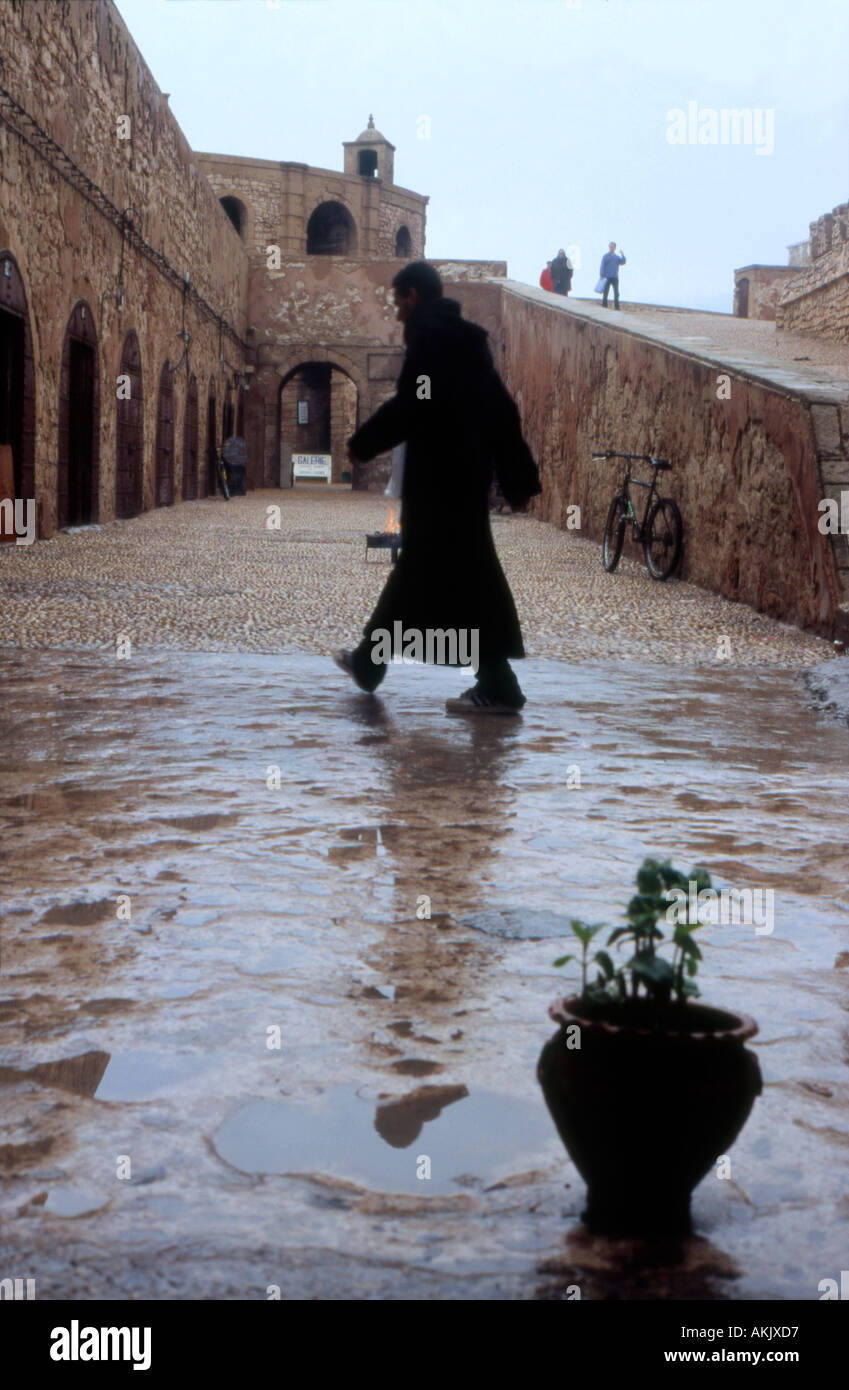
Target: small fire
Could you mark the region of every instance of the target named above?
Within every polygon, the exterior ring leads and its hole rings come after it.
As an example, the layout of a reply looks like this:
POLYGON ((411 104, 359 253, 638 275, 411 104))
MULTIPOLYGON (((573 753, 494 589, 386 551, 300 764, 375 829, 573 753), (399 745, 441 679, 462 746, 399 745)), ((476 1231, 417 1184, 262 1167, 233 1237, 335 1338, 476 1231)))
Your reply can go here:
POLYGON ((399 533, 401 528, 395 519, 394 509, 390 507, 387 511, 387 516, 384 528, 384 533, 399 533))

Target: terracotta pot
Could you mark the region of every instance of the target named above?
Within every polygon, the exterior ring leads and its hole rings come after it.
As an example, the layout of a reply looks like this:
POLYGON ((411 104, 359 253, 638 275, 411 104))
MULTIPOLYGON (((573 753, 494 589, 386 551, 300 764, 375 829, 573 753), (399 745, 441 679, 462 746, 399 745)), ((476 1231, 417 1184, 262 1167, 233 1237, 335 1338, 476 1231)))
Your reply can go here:
POLYGON ((582 1218, 592 1229, 610 1234, 661 1235, 689 1232, 691 1191, 730 1148, 743 1126, 763 1085, 757 1059, 743 1044, 759 1031, 754 1020, 694 1003, 667 1008, 661 1029, 652 1025, 646 1000, 631 1001, 627 1019, 617 1023, 581 1016, 578 997, 554 1002, 548 1014, 562 1026, 541 1051, 537 1072, 547 1105, 566 1148, 587 1185, 588 1202, 582 1218))

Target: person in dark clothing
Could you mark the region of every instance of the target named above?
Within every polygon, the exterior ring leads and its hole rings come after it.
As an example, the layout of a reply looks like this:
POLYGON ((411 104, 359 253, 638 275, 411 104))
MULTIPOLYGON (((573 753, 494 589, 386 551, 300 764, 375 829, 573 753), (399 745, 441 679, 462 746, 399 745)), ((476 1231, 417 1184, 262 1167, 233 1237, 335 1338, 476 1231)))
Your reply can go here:
POLYGON ((609 292, 612 286, 614 293, 614 308, 619 310, 619 267, 626 263, 625 254, 616 254, 616 243, 610 242, 608 251, 602 258, 599 275, 604 280, 603 299, 603 307, 608 307, 609 292))
MULTIPOLYGON (((493 470, 505 497, 514 510, 523 510, 531 496, 541 492, 537 467, 522 434, 517 407, 496 372, 484 329, 462 318, 460 303, 442 295, 442 282, 435 268, 422 261, 407 264, 392 280, 398 319, 403 323, 406 352, 396 392, 347 442, 351 462, 364 462, 404 441, 407 445, 401 494, 401 552, 356 650, 336 652, 334 659, 362 690, 374 691, 386 675, 386 657, 376 661, 375 633, 400 629, 476 631, 479 659, 476 684, 461 697, 446 702, 448 712, 517 714, 526 701, 508 661, 525 655, 514 601, 494 546, 489 519, 489 494, 493 470)), ((391 654, 402 655, 395 635, 391 654)), ((438 664, 462 664, 436 657, 438 664)))
POLYGON ((571 285, 573 273, 572 263, 566 255, 565 250, 561 248, 550 264, 550 269, 553 292, 568 295, 571 285))

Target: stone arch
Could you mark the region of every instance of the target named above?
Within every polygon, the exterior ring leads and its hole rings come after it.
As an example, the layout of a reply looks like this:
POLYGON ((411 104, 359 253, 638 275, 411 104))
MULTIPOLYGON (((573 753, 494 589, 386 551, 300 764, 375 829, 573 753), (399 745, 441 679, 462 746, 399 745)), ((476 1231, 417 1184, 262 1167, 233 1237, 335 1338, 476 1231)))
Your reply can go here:
POLYGON ((33 346, 26 295, 22 276, 14 256, 7 250, 0 253, 0 445, 11 446, 15 497, 35 500, 35 380, 33 346))
POLYGON ((238 234, 243 240, 247 238, 248 226, 248 209, 242 200, 234 195, 226 195, 219 198, 219 202, 238 234))
POLYGON ((217 410, 216 391, 214 377, 210 376, 208 385, 207 398, 206 423, 206 482, 205 491, 207 496, 213 495, 216 490, 217 430, 217 421, 216 414, 217 410))
POLYGON ((397 230, 395 240, 395 258, 409 259, 412 251, 412 240, 409 228, 405 225, 401 225, 397 230))
POLYGON ((80 299, 73 308, 66 327, 61 358, 59 395, 59 445, 57 479, 57 523, 59 527, 96 522, 99 514, 99 474, 100 414, 97 340, 90 306, 80 299))
POLYGON ((158 390, 155 458, 155 494, 154 503, 156 507, 173 505, 174 495, 174 402, 173 371, 167 358, 161 370, 158 390))
POLYGON ((307 254, 337 255, 356 256, 358 239, 356 224, 350 212, 342 203, 335 200, 327 200, 317 205, 310 216, 307 225, 307 254))
POLYGON ((198 389, 195 374, 190 377, 185 406, 183 434, 182 485, 182 500, 195 500, 198 495, 199 433, 198 389))
POLYGON ((356 429, 361 389, 359 375, 349 363, 338 360, 346 355, 318 349, 310 351, 281 371, 277 399, 277 451, 281 473, 281 486, 291 486, 293 481, 291 464, 293 454, 330 454, 332 461, 331 483, 354 483, 344 450, 345 441, 356 429), (310 404, 310 420, 303 424, 298 422, 296 402, 304 396, 310 404), (296 380, 301 390, 287 393, 287 389, 296 380))
POLYGON ((136 330, 128 330, 123 345, 119 375, 129 380, 120 384, 116 407, 116 463, 115 486, 115 517, 120 518, 132 517, 142 511, 143 504, 143 391, 141 354, 136 330))

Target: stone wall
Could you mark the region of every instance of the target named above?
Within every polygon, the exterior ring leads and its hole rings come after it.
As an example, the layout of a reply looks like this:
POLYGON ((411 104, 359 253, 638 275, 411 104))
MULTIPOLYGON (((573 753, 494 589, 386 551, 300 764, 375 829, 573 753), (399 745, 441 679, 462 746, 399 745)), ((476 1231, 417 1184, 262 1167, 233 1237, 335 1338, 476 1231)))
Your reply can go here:
MULTIPOLYGON (((594 311, 548 307, 535 292, 492 283, 479 289, 494 298, 490 316, 500 313, 501 370, 520 409, 525 433, 541 469, 544 492, 531 506, 536 515, 563 528, 570 504, 581 506, 582 535, 600 542, 618 474, 614 465, 590 460, 593 450, 629 450, 669 458, 674 468, 664 475, 664 491, 676 498, 684 518, 685 542, 682 577, 777 617, 829 634, 835 632, 842 589, 831 538, 820 533, 818 504, 823 492, 812 403, 728 369, 593 317, 594 311), (719 373, 730 377, 730 399, 717 398, 719 373)), ((849 428, 849 411, 829 410, 841 420, 849 428)), ((628 539, 625 554, 637 554, 628 539)))
POLYGON ((133 329, 140 344, 143 406, 143 507, 153 506, 157 392, 163 363, 182 364, 174 372, 174 496, 181 496, 183 420, 190 376, 197 377, 200 423, 199 452, 205 458, 207 393, 211 382, 216 391, 218 427, 225 383, 244 362, 248 263, 243 246, 202 173, 178 125, 113 4, 95 0, 49 5, 27 2, 0 5, 0 52, 3 56, 0 133, 0 249, 19 268, 26 294, 35 376, 35 492, 41 537, 56 530, 60 443, 60 379, 66 328, 76 305, 94 330, 97 386, 100 401, 99 464, 92 520, 107 520, 115 515, 116 461, 116 387, 126 335, 133 329), (145 256, 98 205, 98 188, 120 214, 124 210, 151 251, 145 256), (96 187, 88 198, 62 178, 56 164, 70 171, 69 158, 96 187), (38 137, 47 159, 21 137, 34 134, 34 121, 48 138, 38 137), (232 328, 236 341, 225 331, 220 343, 230 368, 219 367, 220 318, 232 328))
POLYGON ((278 245, 284 259, 306 256, 308 219, 321 202, 338 201, 348 210, 356 228, 356 248, 353 255, 360 258, 393 258, 396 232, 401 225, 407 225, 411 238, 411 258, 423 256, 427 197, 379 180, 291 162, 281 162, 200 152, 194 156, 218 197, 236 196, 247 210, 247 226, 244 240, 254 262, 265 262, 267 246, 278 245))
POLYGON ((841 341, 849 341, 849 204, 842 204, 810 224, 809 261, 805 268, 797 271, 784 287, 777 304, 776 321, 780 329, 817 333, 841 341))
POLYGON ((845 243, 820 256, 806 268, 797 272, 784 288, 777 305, 776 322, 779 329, 815 333, 849 343, 849 244, 845 243))
POLYGON ((770 321, 775 321, 778 300, 784 285, 799 272, 789 266, 750 265, 734 271, 735 284, 733 312, 735 316, 770 321))
MULTIPOLYGON (((362 423, 393 393, 403 360, 402 326, 397 321, 390 282, 405 262, 397 260, 366 260, 327 256, 312 256, 283 262, 279 270, 269 270, 264 262, 253 264, 250 279, 248 315, 259 368, 251 386, 250 416, 262 408, 263 416, 250 440, 257 439, 255 458, 265 457, 262 469, 251 475, 253 485, 272 485, 287 468, 286 440, 277 432, 277 397, 281 381, 305 361, 327 361, 345 373, 357 389, 357 423, 362 423)), ((434 262, 445 276, 446 293, 458 296, 467 314, 495 333, 498 319, 491 317, 492 300, 483 294, 490 275, 506 269, 503 262, 434 262)), ((381 488, 389 478, 390 459, 388 453, 360 467, 353 481, 357 488, 381 488)), ((341 475, 341 464, 334 453, 334 480, 341 475)))

